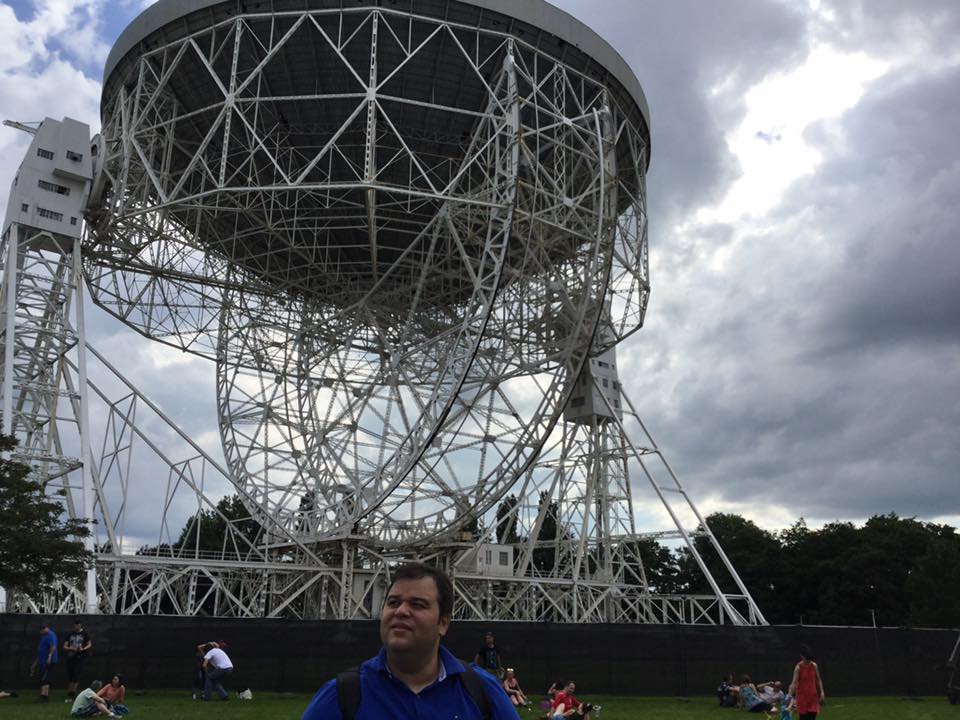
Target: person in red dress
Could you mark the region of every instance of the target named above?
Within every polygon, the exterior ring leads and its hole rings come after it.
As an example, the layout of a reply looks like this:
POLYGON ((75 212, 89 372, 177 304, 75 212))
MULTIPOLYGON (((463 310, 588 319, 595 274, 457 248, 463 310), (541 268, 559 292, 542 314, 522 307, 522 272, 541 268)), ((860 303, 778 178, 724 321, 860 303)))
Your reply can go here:
POLYGON ((809 647, 803 646, 801 650, 801 659, 795 667, 789 692, 795 699, 796 707, 800 720, 815 720, 819 712, 821 703, 826 699, 818 666, 809 647))

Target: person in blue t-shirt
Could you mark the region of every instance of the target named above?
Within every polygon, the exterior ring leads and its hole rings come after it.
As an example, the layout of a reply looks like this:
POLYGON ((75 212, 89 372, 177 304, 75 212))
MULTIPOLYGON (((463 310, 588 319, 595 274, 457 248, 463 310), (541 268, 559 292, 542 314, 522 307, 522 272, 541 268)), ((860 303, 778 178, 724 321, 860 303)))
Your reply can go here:
MULTIPOLYGON (((356 720, 404 719, 435 720, 457 717, 461 720, 481 720, 481 711, 461 678, 466 669, 440 642, 450 626, 453 608, 453 589, 450 579, 441 570, 418 563, 409 563, 396 570, 381 613, 380 635, 383 646, 377 656, 362 663, 359 670, 360 702, 355 715, 356 720)), ((517 720, 517 713, 497 679, 474 665, 470 670, 479 680, 490 709, 489 720, 517 720)), ((303 720, 344 720, 339 705, 337 683, 335 679, 328 682, 318 691, 303 715, 303 720)))
POLYGON ((40 694, 36 702, 45 703, 49 701, 50 678, 58 660, 58 640, 56 634, 45 623, 40 626, 40 639, 37 650, 37 656, 31 666, 31 676, 34 672, 39 671, 40 694))

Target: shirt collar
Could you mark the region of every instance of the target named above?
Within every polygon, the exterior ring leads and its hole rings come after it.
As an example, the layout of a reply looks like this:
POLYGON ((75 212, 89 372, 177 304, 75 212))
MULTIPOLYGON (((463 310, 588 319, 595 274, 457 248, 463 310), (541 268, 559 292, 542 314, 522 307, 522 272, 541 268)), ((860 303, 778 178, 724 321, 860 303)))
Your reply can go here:
MULTIPOLYGON (((466 671, 463 665, 451 652, 441 645, 439 649, 440 669, 437 680, 431 686, 439 683, 445 680, 448 676, 462 673, 466 671)), ((387 664, 385 648, 382 647, 377 656, 369 661, 372 669, 392 676, 387 664)))

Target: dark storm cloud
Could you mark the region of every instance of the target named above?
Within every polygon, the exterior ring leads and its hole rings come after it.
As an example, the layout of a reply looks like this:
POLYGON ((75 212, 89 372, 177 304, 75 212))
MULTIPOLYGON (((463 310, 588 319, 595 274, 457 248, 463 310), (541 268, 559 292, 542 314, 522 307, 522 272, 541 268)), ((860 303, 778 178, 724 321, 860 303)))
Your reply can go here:
MULTIPOLYGON (((625 52, 647 90, 653 116, 654 148, 650 177, 653 292, 645 329, 620 349, 621 373, 643 416, 694 498, 714 497, 763 522, 768 508, 785 508, 790 517, 855 518, 891 511, 924 517, 960 514, 958 487, 960 408, 960 242, 960 151, 953 137, 958 123, 960 72, 936 67, 950 32, 925 26, 931 17, 941 17, 948 28, 957 22, 951 4, 914 9, 870 4, 868 12, 846 4, 829 29, 819 19, 806 26, 781 6, 740 8, 705 23, 717 29, 704 43, 695 7, 687 23, 646 21, 658 29, 649 45, 643 30, 636 30, 636 48, 625 52), (816 172, 792 185, 779 206, 755 223, 689 225, 680 236, 661 224, 693 219, 683 214, 723 197, 737 166, 719 138, 739 121, 743 91, 769 74, 787 73, 802 61, 808 46, 825 39, 844 49, 891 61, 893 70, 871 86, 859 105, 842 117, 808 129, 807 137, 824 158, 816 172), (736 32, 754 13, 773 30, 768 42, 736 32), (671 58, 655 72, 643 74, 657 54, 671 58), (727 86, 717 84, 712 68, 732 73, 727 86), (930 55, 900 67, 908 52, 930 55), (730 251, 719 264, 712 252, 719 247, 730 251), (682 38, 665 31, 671 24, 682 28, 682 38), (786 25, 782 35, 775 32, 780 16, 786 25)), ((614 28, 604 32, 599 19, 593 23, 623 51, 614 28)))
MULTIPOLYGON (((955 140, 955 128, 960 127, 960 69, 952 69, 896 92, 866 99, 847 125, 846 135, 851 142, 843 154, 822 168, 826 194, 844 191, 844 184, 855 185, 862 211, 850 233, 842 276, 824 287, 824 302, 834 309, 822 318, 826 340, 846 350, 896 343, 960 343, 960 244, 957 239, 960 199, 960 150, 955 140)), ((839 227, 848 226, 839 215, 839 208, 832 214, 839 227)))
POLYGON ((555 4, 584 21, 620 52, 639 78, 651 108, 653 137, 649 195, 653 234, 662 235, 663 229, 706 202, 719 197, 740 171, 726 149, 725 132, 742 112, 742 92, 764 77, 771 68, 799 63, 806 54, 805 28, 798 15, 786 5, 739 0, 713 4, 689 0, 677 2, 638 2, 634 0, 607 0, 602 4, 603 12, 597 12, 598 3, 581 0, 557 0, 555 4))

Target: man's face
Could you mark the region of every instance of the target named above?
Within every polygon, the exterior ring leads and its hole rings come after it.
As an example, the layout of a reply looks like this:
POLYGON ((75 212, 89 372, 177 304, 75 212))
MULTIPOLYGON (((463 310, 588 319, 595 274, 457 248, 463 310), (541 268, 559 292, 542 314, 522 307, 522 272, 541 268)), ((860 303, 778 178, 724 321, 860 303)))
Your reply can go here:
POLYGON ((488 647, 493 647, 494 645, 494 636, 489 634, 485 636, 485 642, 488 647))
POLYGON ((49 628, 43 625, 40 629, 40 634, 41 636, 45 635, 49 632, 49 628))
POLYGON ((449 616, 441 617, 439 609, 437 587, 432 577, 424 577, 415 580, 407 579, 397 580, 390 589, 381 615, 380 628, 381 640, 388 651, 399 653, 426 653, 437 646, 441 637, 445 635, 451 622, 449 616))
POLYGON ((565 686, 564 691, 568 695, 573 693, 575 691, 576 687, 574 682, 567 682, 569 683, 565 686))

